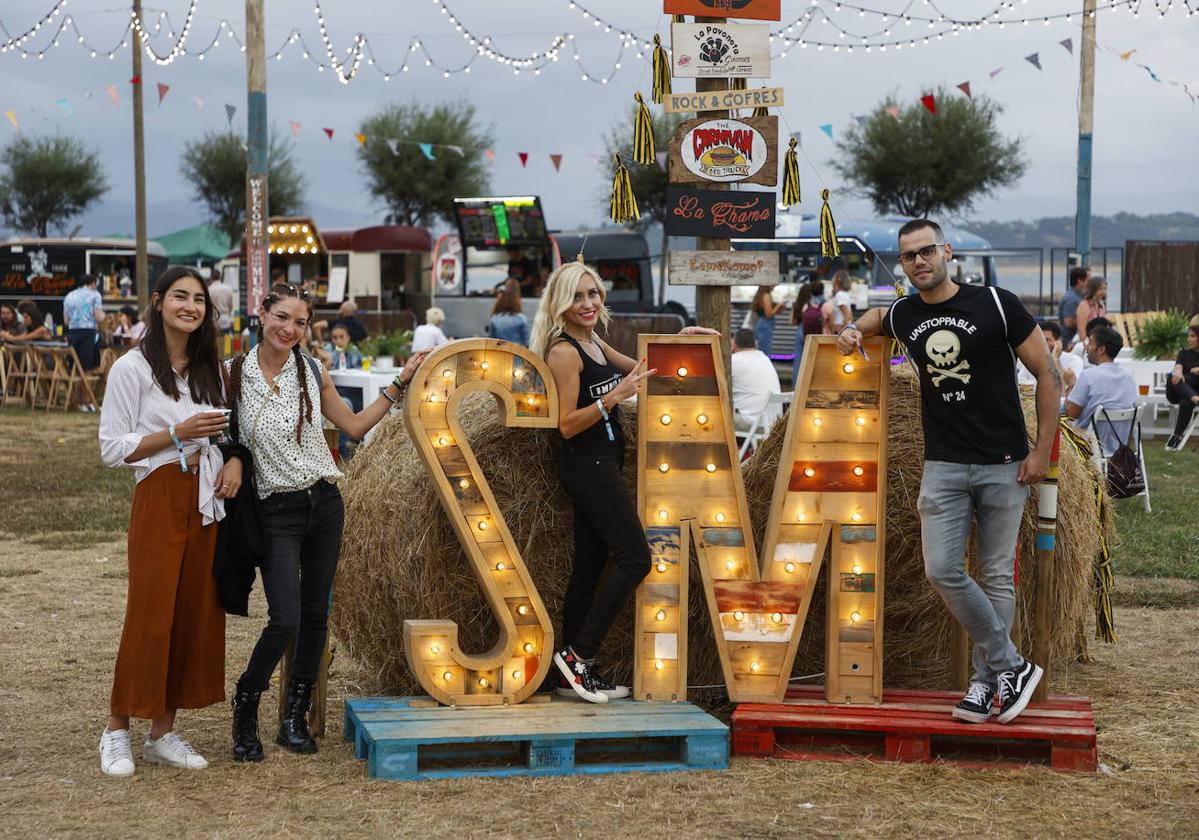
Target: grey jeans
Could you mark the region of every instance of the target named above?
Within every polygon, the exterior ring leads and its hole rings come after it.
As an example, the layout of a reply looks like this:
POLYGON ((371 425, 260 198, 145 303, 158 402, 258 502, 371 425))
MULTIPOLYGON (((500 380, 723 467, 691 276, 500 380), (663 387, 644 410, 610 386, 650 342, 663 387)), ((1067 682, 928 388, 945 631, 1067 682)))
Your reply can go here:
POLYGON ((1009 637, 1015 610, 1014 572, 1015 550, 1021 517, 1030 490, 1016 481, 1020 464, 976 465, 926 460, 918 502, 926 576, 944 600, 950 612, 973 639, 973 680, 996 686, 998 673, 1015 669, 1023 660, 1009 637), (977 518, 977 555, 973 578, 965 572, 965 558, 972 519, 977 518))

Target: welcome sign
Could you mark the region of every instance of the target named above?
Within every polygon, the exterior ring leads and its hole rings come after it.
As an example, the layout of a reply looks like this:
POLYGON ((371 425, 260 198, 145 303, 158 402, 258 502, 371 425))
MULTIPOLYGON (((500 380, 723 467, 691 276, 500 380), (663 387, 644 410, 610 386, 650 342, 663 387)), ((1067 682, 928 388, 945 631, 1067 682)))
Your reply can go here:
POLYGON ((781 0, 664 0, 664 12, 670 14, 687 14, 712 17, 730 17, 774 21, 781 20, 781 0))
POLYGON ((672 183, 743 182, 773 186, 777 184, 777 117, 768 116, 740 119, 697 119, 681 122, 671 143, 669 176, 672 183))
POLYGON ((770 76, 770 59, 769 26, 765 24, 736 25, 701 23, 696 24, 676 23, 671 26, 672 40, 672 74, 677 78, 765 78, 770 76))

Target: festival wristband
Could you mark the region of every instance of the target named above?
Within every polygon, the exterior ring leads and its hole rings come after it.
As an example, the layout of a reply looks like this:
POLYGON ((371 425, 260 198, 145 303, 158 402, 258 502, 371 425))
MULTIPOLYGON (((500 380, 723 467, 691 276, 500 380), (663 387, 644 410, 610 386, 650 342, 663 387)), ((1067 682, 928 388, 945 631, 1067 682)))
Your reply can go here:
POLYGON ((595 400, 595 404, 599 411, 603 419, 608 438, 610 442, 614 442, 615 439, 610 420, 610 415, 603 403, 602 398, 595 400))
POLYGON ((168 428, 169 435, 177 451, 181 470, 183 472, 188 472, 188 469, 184 452, 183 442, 178 437, 175 424, 171 424, 168 428))

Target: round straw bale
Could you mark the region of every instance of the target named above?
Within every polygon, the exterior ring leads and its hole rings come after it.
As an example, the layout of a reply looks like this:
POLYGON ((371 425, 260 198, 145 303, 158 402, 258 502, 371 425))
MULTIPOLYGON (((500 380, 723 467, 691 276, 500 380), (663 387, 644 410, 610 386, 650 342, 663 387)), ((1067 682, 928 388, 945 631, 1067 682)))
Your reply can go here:
MULTIPOLYGON (((493 645, 498 630, 437 497, 436 490, 398 415, 388 418, 350 464, 345 490, 346 526, 331 619, 333 632, 375 682, 365 688, 392 694, 421 693, 407 667, 401 644, 404 619, 451 619, 458 623, 460 646, 479 653, 493 645)), ((891 382, 887 490, 888 494, 884 668, 887 686, 949 687, 952 618, 923 575, 917 501, 923 458, 918 384, 909 371, 896 367, 891 382)), ((557 478, 558 438, 552 431, 506 428, 497 421, 491 396, 478 395, 464 402, 459 419, 550 615, 559 618, 573 554, 572 510, 557 478)), ((1056 624, 1051 667, 1075 654, 1081 628, 1091 613, 1092 560, 1099 549, 1099 523, 1086 464, 1067 446, 1062 446, 1057 558, 1051 609, 1056 624)), ((689 621, 689 684, 721 690, 723 681, 697 567, 692 564, 689 621)), ((757 546, 761 546, 786 421, 779 423, 743 471, 757 546)), ((1021 650, 1030 650, 1036 498, 1035 489, 1027 506, 1020 540, 1019 633, 1021 650)), ((800 646, 794 673, 807 676, 824 670, 824 578, 821 574, 800 646)), ((598 656, 614 678, 631 680, 633 620, 628 607, 617 620, 598 656)), ((635 407, 627 404, 621 412, 627 443, 625 473, 631 492, 635 493, 635 407)), ((1036 429, 1031 397, 1024 397, 1029 428, 1036 429)))

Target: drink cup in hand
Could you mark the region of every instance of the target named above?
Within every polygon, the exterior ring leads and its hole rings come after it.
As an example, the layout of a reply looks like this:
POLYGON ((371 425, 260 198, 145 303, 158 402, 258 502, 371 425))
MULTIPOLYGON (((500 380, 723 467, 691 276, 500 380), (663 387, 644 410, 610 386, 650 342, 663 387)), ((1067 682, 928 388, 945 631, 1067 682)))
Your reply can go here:
POLYGON ((232 410, 230 409, 214 409, 213 413, 219 413, 224 415, 224 426, 219 435, 209 437, 209 443, 212 445, 219 445, 229 443, 230 439, 228 434, 229 426, 229 416, 232 410))

